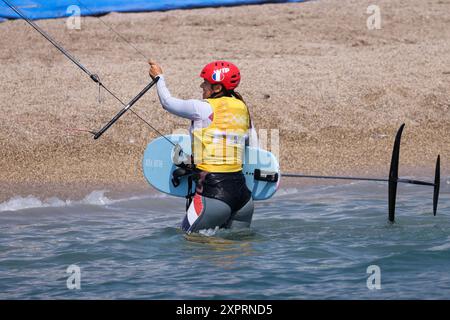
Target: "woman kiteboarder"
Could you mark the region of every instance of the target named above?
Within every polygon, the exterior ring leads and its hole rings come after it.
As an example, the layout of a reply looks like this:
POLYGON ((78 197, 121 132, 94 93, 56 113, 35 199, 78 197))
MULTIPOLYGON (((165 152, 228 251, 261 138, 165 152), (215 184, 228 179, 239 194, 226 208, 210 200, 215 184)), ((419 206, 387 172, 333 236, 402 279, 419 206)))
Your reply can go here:
POLYGON ((232 63, 225 61, 215 61, 205 65, 199 76, 205 80, 200 86, 203 90, 203 100, 183 100, 172 97, 166 86, 162 70, 158 64, 151 60, 149 73, 153 80, 159 77, 157 88, 159 99, 164 109, 177 116, 191 120, 190 132, 192 143, 194 169, 197 183, 195 193, 187 207, 187 211, 182 223, 182 229, 188 233, 206 229, 246 227, 250 227, 254 208, 251 192, 247 188, 242 170, 243 157, 246 144, 256 145, 256 133, 252 127, 249 112, 240 94, 234 91, 239 84, 241 78, 239 69, 232 63))

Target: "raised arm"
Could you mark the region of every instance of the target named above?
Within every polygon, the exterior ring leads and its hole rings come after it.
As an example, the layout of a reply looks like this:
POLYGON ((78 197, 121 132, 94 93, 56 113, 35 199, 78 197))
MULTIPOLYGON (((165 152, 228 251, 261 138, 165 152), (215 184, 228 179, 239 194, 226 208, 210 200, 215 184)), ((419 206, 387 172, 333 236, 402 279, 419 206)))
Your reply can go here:
POLYGON ((157 84, 157 90, 160 101, 164 109, 173 114, 178 116, 192 120, 202 120, 204 116, 205 110, 208 115, 211 111, 211 106, 205 101, 192 99, 186 100, 176 98, 172 97, 165 83, 164 76, 160 74, 160 78, 157 84))
POLYGON ((149 61, 150 67, 149 74, 153 79, 157 77, 160 78, 157 84, 157 90, 160 101, 164 109, 177 116, 192 120, 202 120, 206 117, 207 118, 212 111, 210 105, 206 101, 193 99, 185 100, 176 98, 172 96, 166 85, 163 73, 161 67, 153 61, 151 60, 149 61))

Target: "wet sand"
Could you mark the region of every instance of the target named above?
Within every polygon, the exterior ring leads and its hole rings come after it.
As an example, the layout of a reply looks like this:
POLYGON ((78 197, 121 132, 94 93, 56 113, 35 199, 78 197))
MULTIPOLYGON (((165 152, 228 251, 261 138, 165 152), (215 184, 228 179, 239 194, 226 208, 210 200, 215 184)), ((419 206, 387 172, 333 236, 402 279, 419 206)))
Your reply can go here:
MULTIPOLYGON (((386 177, 395 133, 402 122, 406 123, 402 144, 400 174, 433 177, 435 157, 441 153, 443 177, 448 175, 450 148, 450 2, 440 0, 376 1, 381 10, 381 30, 368 30, 366 9, 373 1, 320 1, 311 2, 121 14, 113 13, 100 18, 86 17, 81 19, 81 30, 69 30, 64 19, 36 21, 91 71, 100 75, 103 82, 124 101, 129 101, 149 82, 147 61, 103 24, 109 24, 143 53, 161 63, 172 94, 181 98, 201 98, 199 72, 203 65, 214 59, 229 59, 241 67, 243 79, 239 90, 248 103, 257 130, 278 130, 280 164, 284 171, 320 174, 354 174, 386 177)), ((23 21, 8 21, 0 24, 0 99, 2 106, 0 117, 0 202, 17 195, 80 197, 95 189, 136 192, 150 190, 142 175, 141 160, 146 144, 157 135, 130 112, 98 140, 78 129, 98 130, 122 108, 119 103, 102 91, 102 103, 98 103, 98 87, 80 70, 23 21)), ((160 107, 155 90, 151 90, 135 105, 134 110, 162 132, 168 134, 177 129, 188 127, 189 121, 170 115, 160 107)))

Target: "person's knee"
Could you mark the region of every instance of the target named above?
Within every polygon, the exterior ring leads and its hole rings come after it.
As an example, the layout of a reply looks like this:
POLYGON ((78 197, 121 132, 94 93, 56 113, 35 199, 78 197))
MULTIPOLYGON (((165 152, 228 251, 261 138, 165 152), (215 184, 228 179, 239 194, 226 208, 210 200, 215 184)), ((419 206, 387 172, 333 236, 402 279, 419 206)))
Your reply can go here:
POLYGON ((233 215, 228 225, 229 228, 246 228, 250 227, 254 210, 254 204, 252 199, 250 199, 244 206, 233 215))
POLYGON ((189 220, 194 220, 191 224, 191 226, 188 231, 191 232, 197 232, 200 230, 209 229, 213 229, 217 227, 223 227, 231 217, 231 210, 230 206, 220 200, 198 196, 197 200, 195 198, 188 211, 188 218, 189 216, 189 210, 191 210, 190 215, 192 216, 193 212, 192 211, 193 209, 198 218, 189 220))

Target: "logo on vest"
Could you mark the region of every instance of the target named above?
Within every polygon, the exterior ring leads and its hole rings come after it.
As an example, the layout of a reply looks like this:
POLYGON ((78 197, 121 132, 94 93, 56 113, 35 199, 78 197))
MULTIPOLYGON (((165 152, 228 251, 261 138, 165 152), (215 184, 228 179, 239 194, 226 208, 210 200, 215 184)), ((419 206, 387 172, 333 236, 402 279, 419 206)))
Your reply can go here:
POLYGON ((231 70, 228 68, 221 68, 223 69, 219 69, 215 70, 212 76, 212 79, 217 82, 223 81, 225 77, 225 73, 227 73, 231 70))

